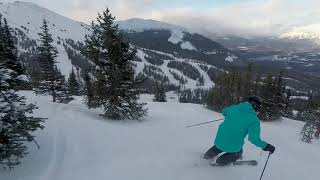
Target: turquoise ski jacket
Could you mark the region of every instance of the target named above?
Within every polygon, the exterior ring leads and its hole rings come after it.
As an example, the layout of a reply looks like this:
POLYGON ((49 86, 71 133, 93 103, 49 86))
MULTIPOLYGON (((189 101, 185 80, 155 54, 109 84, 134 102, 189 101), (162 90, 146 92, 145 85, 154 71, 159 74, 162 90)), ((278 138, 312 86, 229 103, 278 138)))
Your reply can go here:
POLYGON ((242 148, 244 144, 244 140, 248 134, 248 140, 255 145, 263 149, 267 146, 267 143, 261 140, 260 135, 260 122, 255 111, 249 102, 245 102, 237 105, 233 105, 222 110, 222 114, 225 116, 225 120, 220 124, 214 143, 217 148, 225 152, 239 152, 242 148))

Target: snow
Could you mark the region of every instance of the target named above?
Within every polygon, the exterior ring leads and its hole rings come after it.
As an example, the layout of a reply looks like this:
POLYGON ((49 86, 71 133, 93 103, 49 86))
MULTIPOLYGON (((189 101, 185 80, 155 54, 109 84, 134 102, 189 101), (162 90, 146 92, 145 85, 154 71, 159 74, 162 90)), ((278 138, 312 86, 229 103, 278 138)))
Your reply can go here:
MULTIPOLYGON (((17 28, 24 32, 29 39, 39 40, 38 33, 42 31, 40 28, 42 25, 44 17, 49 23, 49 31, 52 35, 53 41, 54 39, 54 44, 57 49, 59 53, 57 59, 58 63, 57 65, 63 75, 67 78, 73 67, 62 44, 58 45, 59 38, 63 40, 67 39, 71 39, 75 41, 75 42, 79 41, 83 42, 86 34, 90 32, 87 25, 83 23, 78 22, 55 13, 47 9, 34 4, 33 3, 17 1, 13 3, 8 3, 0 4, 0 11, 4 17, 8 20, 8 24, 13 28, 17 28), (24 27, 28 30, 26 30, 21 27, 24 27)), ((20 51, 23 48, 18 47, 20 51)))
POLYGON ((32 39, 39 39, 38 33, 41 32, 40 28, 42 24, 44 18, 49 21, 49 26, 50 32, 53 34, 55 41, 58 36, 63 39, 68 38, 78 41, 82 40, 83 42, 85 36, 89 31, 86 29, 87 25, 84 24, 65 17, 55 13, 47 9, 32 3, 17 1, 13 3, 8 3, 0 4, 0 11, 5 18, 7 18, 8 22, 11 27, 16 27, 22 30, 21 26, 23 26, 30 30, 27 35, 32 39))
POLYGON ((21 75, 17 77, 18 80, 26 82, 29 82, 29 78, 25 75, 21 75))
POLYGON ((290 31, 280 34, 279 38, 290 39, 298 39, 296 40, 306 39, 313 40, 316 44, 320 45, 320 23, 316 23, 314 24, 310 24, 308 25, 295 27, 290 30, 290 31))
POLYGON ((290 96, 290 99, 298 99, 305 100, 309 100, 309 97, 307 96, 290 96))
POLYGON ((68 79, 73 67, 73 66, 70 59, 69 60, 68 55, 63 45, 56 44, 55 47, 57 48, 58 52, 56 60, 58 62, 57 65, 57 66, 61 72, 61 74, 65 76, 66 79, 68 79))
POLYGON ((185 42, 184 41, 181 45, 182 50, 183 49, 190 50, 196 50, 194 51, 198 50, 188 41, 185 42))
MULTIPOLYGON (((38 34, 41 30, 43 18, 47 18, 50 32, 53 36, 54 42, 54 46, 58 49, 57 65, 62 74, 67 78, 68 78, 73 66, 69 58, 65 49, 62 45, 66 38, 74 40, 76 42, 84 40, 85 34, 91 33, 89 27, 83 23, 77 22, 34 4, 27 2, 16 2, 12 3, 8 3, 0 4, 0 12, 8 19, 9 25, 13 28, 17 28, 24 32, 30 39, 36 40, 39 45, 39 38, 38 34), (57 44, 59 40, 61 44, 57 44)), ((152 20, 136 19, 116 22, 119 24, 119 28, 124 30, 141 32, 147 30, 168 30, 172 33, 168 40, 170 42, 179 45, 182 49, 193 50, 198 50, 191 42, 183 40, 185 33, 192 33, 192 32, 182 27, 162 22, 152 20)), ((134 62, 137 66, 135 75, 142 71, 145 65, 152 65, 143 58, 145 55, 142 51, 138 51, 137 56, 141 58, 143 62, 134 62)), ((190 83, 186 85, 192 89, 200 88, 196 86, 196 82, 188 78, 187 79, 190 83)), ((155 51, 154 52, 167 55, 179 61, 185 61, 185 59, 181 59, 173 56, 173 55, 155 51)), ((167 76, 171 76, 166 66, 160 66, 167 76)), ((206 86, 210 86, 213 84, 211 80, 206 81, 206 86)), ((169 80, 179 86, 179 83, 171 78, 169 80)), ((207 72, 202 72, 202 76, 207 76, 207 72)), ((18 48, 19 50, 26 51, 19 47, 18 48)), ((208 53, 216 53, 213 49, 213 52, 208 53)), ((19 42, 22 41, 20 38, 19 42)), ((142 50, 144 49, 137 47, 142 50)))
POLYGON ((292 112, 294 116, 297 116, 299 112, 300 111, 294 110, 292 112))
POLYGON ((187 31, 186 29, 180 26, 170 24, 163 22, 153 20, 134 18, 126 20, 116 22, 119 26, 120 29, 128 31, 137 32, 142 32, 146 30, 170 30, 174 32, 180 32, 187 31))
POLYGON ((234 62, 237 58, 238 60, 238 57, 232 54, 230 54, 226 57, 225 61, 233 63, 231 62, 234 62))
POLYGON ((138 57, 143 61, 141 62, 136 62, 134 63, 138 66, 135 68, 135 76, 137 76, 141 71, 142 73, 145 66, 145 63, 148 63, 146 59, 145 58, 146 55, 142 50, 138 49, 136 55, 138 57))
POLYGON ((183 41, 183 39, 185 32, 191 32, 180 26, 170 24, 163 22, 152 20, 141 19, 137 18, 127 20, 123 21, 118 21, 119 28, 130 32, 142 32, 148 30, 167 30, 171 31, 171 35, 168 40, 170 42, 174 44, 177 44, 183 41))
MULTIPOLYGON (((139 122, 126 121, 120 122, 106 121, 99 116, 100 110, 89 110, 81 103, 82 99, 78 98, 69 105, 50 103, 48 97, 37 97, 28 92, 23 92, 31 102, 36 102, 40 109, 36 111, 36 116, 47 117, 46 128, 42 131, 37 132, 37 140, 42 147, 38 150, 35 144, 29 144, 30 152, 21 165, 12 171, 0 170, 0 180, 68 180, 72 179, 83 180, 93 179, 130 180, 150 179, 155 180, 175 180, 179 179, 188 180, 200 179, 205 180, 258 180, 268 154, 246 142, 244 149, 244 160, 256 159, 259 163, 257 167, 241 166, 219 168, 210 166, 208 161, 201 158, 204 152, 212 146, 214 136, 219 124, 210 124, 188 129, 184 128, 188 125, 221 118, 221 114, 206 109, 200 105, 186 104, 179 104, 173 100, 167 103, 160 103, 150 102, 152 97, 148 95, 142 96, 142 101, 148 101, 149 115, 145 121, 139 122)), ((281 122, 267 123, 262 123, 262 138, 276 146, 276 153, 272 155, 265 173, 264 180, 270 180, 291 179, 289 180, 317 179, 318 171, 320 143, 308 144, 299 141, 299 132, 303 126, 302 122, 285 119, 281 122)))
POLYGON ((177 44, 183 40, 184 34, 183 32, 177 29, 174 29, 173 31, 172 29, 171 36, 168 40, 170 42, 174 44, 177 44))
POLYGON ((304 66, 309 67, 315 66, 315 64, 312 64, 310 63, 304 66))
MULTIPOLYGON (((197 61, 196 60, 186 59, 179 58, 172 55, 157 51, 151 50, 148 51, 168 56, 174 59, 173 61, 186 62, 196 67, 204 78, 205 82, 204 86, 199 87, 198 85, 197 87, 197 81, 191 79, 186 76, 181 72, 175 69, 171 68, 168 67, 168 63, 173 60, 165 60, 163 65, 156 67, 160 68, 169 79, 170 83, 174 84, 178 86, 180 85, 180 82, 174 78, 170 71, 172 71, 187 80, 187 83, 183 85, 185 88, 194 90, 200 88, 205 89, 209 89, 213 87, 215 85, 211 80, 207 73, 207 72, 204 71, 198 66, 205 63, 197 61)), ((145 65, 149 65, 154 66, 145 59, 145 56, 147 56, 144 52, 145 49, 141 48, 140 47, 137 51, 137 57, 138 57, 143 61, 141 62, 136 62, 134 63, 138 66, 135 68, 135 73, 136 77, 140 72, 143 72, 143 69, 145 65)), ((211 67, 215 68, 217 67, 208 64, 204 64, 206 65, 210 68, 211 67)))
POLYGON ((217 54, 217 51, 214 50, 210 52, 205 52, 205 54, 209 55, 213 55, 217 54))
POLYGON ((245 46, 238 46, 237 48, 242 51, 247 51, 251 49, 245 46))

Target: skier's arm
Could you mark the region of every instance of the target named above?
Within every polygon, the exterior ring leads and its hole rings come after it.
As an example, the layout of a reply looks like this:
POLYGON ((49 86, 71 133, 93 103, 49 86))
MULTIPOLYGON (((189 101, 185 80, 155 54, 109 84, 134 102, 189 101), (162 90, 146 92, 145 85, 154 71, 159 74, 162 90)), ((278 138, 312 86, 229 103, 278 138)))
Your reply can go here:
POLYGON ((267 144, 267 143, 261 140, 260 135, 260 123, 261 122, 257 121, 253 123, 249 126, 248 132, 249 136, 249 138, 248 136, 249 141, 258 147, 262 148, 262 149, 266 148, 267 144))

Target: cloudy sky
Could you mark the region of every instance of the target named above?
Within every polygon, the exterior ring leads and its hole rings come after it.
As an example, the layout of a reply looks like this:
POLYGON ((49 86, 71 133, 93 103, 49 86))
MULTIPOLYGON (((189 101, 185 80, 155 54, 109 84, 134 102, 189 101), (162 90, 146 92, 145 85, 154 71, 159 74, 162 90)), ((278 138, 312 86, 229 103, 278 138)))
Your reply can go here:
MULTIPOLYGON (((87 23, 96 18, 97 12, 101 12, 105 7, 109 7, 118 20, 122 20, 135 17, 142 18, 159 20, 184 26, 192 29, 196 31, 209 32, 245 34, 273 35, 299 28, 310 27, 320 27, 320 0, 24 0, 32 2, 69 17, 87 23)), ((12 2, 15 0, 3 0, 8 2, 12 2)))

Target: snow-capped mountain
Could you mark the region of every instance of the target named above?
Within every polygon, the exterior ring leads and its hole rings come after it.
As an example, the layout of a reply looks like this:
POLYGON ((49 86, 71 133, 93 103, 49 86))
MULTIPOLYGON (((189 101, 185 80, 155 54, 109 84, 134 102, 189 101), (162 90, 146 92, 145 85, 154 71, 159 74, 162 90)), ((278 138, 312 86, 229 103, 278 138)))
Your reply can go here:
POLYGON ((141 72, 149 76, 152 76, 158 80, 163 81, 160 79, 168 79, 173 85, 177 86, 182 84, 184 87, 189 89, 202 88, 208 89, 214 85, 214 80, 219 73, 224 72, 225 67, 232 65, 244 65, 243 61, 230 51, 219 44, 201 35, 179 26, 153 20, 145 20, 136 18, 117 22, 119 26, 126 34, 132 44, 138 47, 138 57, 141 61, 136 63, 138 72, 141 72), (156 72, 150 73, 148 69, 155 69, 156 72))
MULTIPOLYGON (((218 75, 235 67, 244 69, 248 58, 251 43, 257 50, 261 49, 260 42, 267 42, 266 46, 271 47, 280 41, 267 41, 263 39, 257 43, 251 39, 223 38, 211 40, 211 39, 182 27, 159 21, 139 19, 131 19, 124 21, 118 21, 119 26, 126 34, 130 41, 138 50, 137 57, 134 64, 137 76, 142 75, 154 81, 164 81, 171 86, 177 87, 181 85, 186 88, 191 89, 207 89, 213 86, 217 76, 218 75), (234 46, 236 42, 241 42, 238 46, 234 46), (224 45, 233 50, 231 51, 223 46, 224 45), (236 47, 241 47, 240 51, 236 47), (243 54, 242 50, 246 50, 243 54)), ((38 34, 41 30, 42 22, 44 18, 49 22, 49 28, 54 40, 54 46, 58 49, 57 65, 63 75, 67 77, 73 68, 79 69, 80 73, 92 70, 94 67, 80 52, 84 39, 85 35, 90 33, 90 27, 83 23, 75 21, 32 3, 22 2, 17 2, 11 3, 0 3, 0 12, 8 21, 9 25, 13 28, 21 57, 28 61, 30 54, 34 54, 38 43, 38 34)), ((316 60, 303 67, 303 74, 307 69, 312 69, 312 74, 316 74, 318 66, 316 60)), ((279 61, 270 61, 272 71, 283 67, 278 64, 279 61)), ((262 49, 263 57, 271 57, 271 60, 277 54, 266 52, 262 49)), ((296 66, 290 65, 294 71, 296 66)), ((304 78, 300 81, 306 80, 311 78, 304 78)), ((257 57, 256 52, 252 56, 257 57)), ((270 70, 265 67, 265 71, 270 70)), ((263 61, 262 66, 266 65, 263 61)), ((286 68, 287 64, 283 66, 286 68)))
POLYGON ((168 41, 174 44, 178 44, 178 43, 182 42, 181 47, 183 49, 196 50, 196 49, 190 42, 186 41, 183 42, 183 37, 185 36, 185 32, 188 32, 188 30, 182 27, 166 23, 153 20, 147 20, 135 18, 124 21, 120 21, 118 22, 119 28, 126 31, 130 33, 139 32, 141 32, 153 30, 155 31, 160 30, 168 30, 171 32, 171 36, 169 37, 168 41))
POLYGON ((14 29, 16 34, 18 37, 18 47, 21 52, 25 52, 31 49, 35 44, 27 46, 23 45, 28 41, 33 42, 39 39, 38 33, 41 32, 40 26, 41 27, 44 19, 46 19, 49 23, 50 34, 51 32, 54 40, 54 44, 58 51, 57 64, 60 70, 63 75, 68 76, 73 66, 62 43, 68 39, 72 39, 76 42, 79 41, 83 41, 86 34, 90 32, 88 26, 83 23, 78 22, 60 15, 49 10, 32 3, 15 1, 17 2, 11 3, 6 3, 0 4, 0 12, 7 20, 10 27, 14 29))
MULTIPOLYGON (((120 28, 128 35, 131 44, 138 48, 137 59, 135 63, 136 69, 136 75, 144 75, 156 80, 165 79, 170 85, 178 86, 182 83, 184 87, 192 89, 199 88, 204 88, 208 89, 214 85, 213 79, 213 75, 216 71, 223 72, 223 67, 228 64, 238 64, 242 61, 230 51, 219 44, 205 37, 190 31, 182 27, 162 22, 152 20, 136 19, 129 19, 131 20, 117 22, 120 28), (157 73, 149 71, 151 69, 157 69, 157 73), (188 66, 184 68, 181 67, 188 66)), ((0 4, 0 13, 7 19, 9 24, 14 30, 17 39, 17 43, 20 53, 34 53, 39 39, 38 35, 44 18, 49 22, 49 29, 53 36, 55 46, 59 53, 57 59, 58 63, 58 67, 63 75, 67 77, 73 68, 83 69, 92 66, 80 53, 81 45, 84 41, 85 35, 90 33, 90 27, 83 23, 75 21, 32 3, 18 1, 13 3, 4 3, 0 4)))
POLYGON ((153 20, 149 20, 139 19, 136 18, 118 22, 119 28, 127 32, 127 34, 132 44, 145 48, 159 51, 174 55, 182 58, 198 60, 208 63, 212 65, 217 65, 224 66, 234 62, 241 64, 241 60, 235 55, 230 51, 219 44, 213 41, 208 38, 182 27, 166 23, 153 20))
POLYGON ((84 35, 89 32, 89 28, 86 24, 79 22, 73 20, 63 16, 44 8, 32 3, 17 1, 13 3, 5 3, 0 5, 0 11, 3 15, 8 21, 10 26, 14 28, 22 28, 22 26, 26 27, 28 35, 31 38, 38 39, 38 33, 42 25, 43 19, 49 20, 50 24, 49 28, 54 37, 59 37, 63 39, 67 39, 68 38, 80 41, 84 41, 84 35))
POLYGON ((284 39, 288 39, 305 40, 310 40, 314 41, 317 45, 320 45, 320 24, 313 24, 311 25, 310 25, 294 28, 292 31, 286 32, 280 35, 279 37, 284 39))

